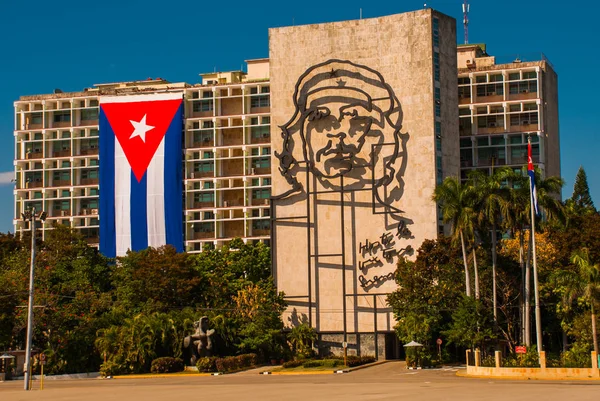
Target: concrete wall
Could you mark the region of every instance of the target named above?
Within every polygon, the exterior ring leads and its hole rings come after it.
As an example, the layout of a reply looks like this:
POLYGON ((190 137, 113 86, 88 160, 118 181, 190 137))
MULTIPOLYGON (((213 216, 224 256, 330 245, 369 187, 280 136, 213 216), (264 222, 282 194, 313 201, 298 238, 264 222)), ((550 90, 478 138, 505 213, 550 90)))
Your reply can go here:
POLYGON ((543 73, 542 78, 542 111, 544 118, 545 144, 546 142, 545 152, 546 176, 561 176, 560 149, 559 113, 558 92, 558 77, 556 73, 548 63, 544 62, 542 66, 543 73))
MULTIPOLYGON (((458 136, 455 20, 429 9, 379 18, 270 29, 271 121, 273 159, 272 192, 274 196, 288 194, 275 202, 274 210, 277 220, 273 231, 274 273, 278 289, 285 292, 290 306, 284 317, 285 324, 292 325, 310 321, 319 332, 341 332, 344 327, 344 308, 347 332, 373 332, 376 319, 378 332, 391 331, 395 323, 384 297, 396 288, 393 275, 399 255, 411 256, 424 239, 437 237, 437 209, 431 198, 436 182, 434 119, 434 95, 432 21, 434 13, 440 21, 440 40, 442 107, 442 121, 447 138, 444 142, 445 174, 458 174, 458 136), (307 175, 305 158, 315 162, 318 151, 327 148, 328 134, 337 130, 319 123, 337 125, 322 113, 315 121, 307 114, 319 105, 333 108, 332 115, 340 111, 331 105, 341 98, 359 96, 357 92, 367 93, 384 113, 375 110, 359 111, 373 119, 362 146, 353 156, 353 170, 343 174, 344 195, 339 192, 343 182, 340 177, 325 177, 313 171, 321 169, 319 161, 307 175), (386 185, 374 184, 387 174, 392 178, 386 185), (395 96, 402 109, 390 106, 390 99, 395 96), (378 245, 368 251, 363 248, 367 242, 378 245), (309 288, 313 314, 308 316, 309 288), (373 169, 371 153, 375 148, 376 155, 373 169), (296 192, 290 192, 295 180, 298 184, 296 192), (282 160, 293 160, 291 164, 283 167, 282 160), (306 189, 321 192, 307 196, 306 189), (373 202, 375 192, 380 200, 373 202), (375 181, 370 177, 374 169, 375 181), (299 92, 294 94, 298 82, 299 92)), ((347 136, 348 144, 361 130, 347 136)), ((340 146, 336 136, 331 147, 340 146)))

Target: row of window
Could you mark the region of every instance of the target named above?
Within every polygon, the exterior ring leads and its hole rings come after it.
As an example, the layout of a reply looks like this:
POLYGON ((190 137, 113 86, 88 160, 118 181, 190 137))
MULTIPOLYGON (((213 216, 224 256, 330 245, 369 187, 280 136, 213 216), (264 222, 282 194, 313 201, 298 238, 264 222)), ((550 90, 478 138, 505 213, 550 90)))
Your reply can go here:
MULTIPOLYGON (((533 80, 537 80, 537 71, 517 71, 515 72, 510 72, 508 75, 508 81, 533 80)), ((504 82, 504 75, 501 73, 490 73, 492 74, 478 75, 475 76, 475 83, 485 83, 500 82, 504 82)), ((458 77, 458 85, 468 85, 472 82, 470 76, 458 77)))

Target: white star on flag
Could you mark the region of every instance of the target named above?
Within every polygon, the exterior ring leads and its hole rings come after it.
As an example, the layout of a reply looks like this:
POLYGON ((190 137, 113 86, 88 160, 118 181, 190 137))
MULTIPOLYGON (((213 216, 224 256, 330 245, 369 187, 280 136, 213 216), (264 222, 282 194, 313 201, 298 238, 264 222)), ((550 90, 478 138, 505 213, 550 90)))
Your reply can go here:
POLYGON ((130 121, 134 128, 134 132, 131 135, 129 139, 131 139, 135 137, 140 137, 145 144, 145 136, 147 132, 155 128, 154 126, 150 126, 146 124, 146 115, 144 115, 142 119, 138 122, 133 120, 130 120, 130 121))

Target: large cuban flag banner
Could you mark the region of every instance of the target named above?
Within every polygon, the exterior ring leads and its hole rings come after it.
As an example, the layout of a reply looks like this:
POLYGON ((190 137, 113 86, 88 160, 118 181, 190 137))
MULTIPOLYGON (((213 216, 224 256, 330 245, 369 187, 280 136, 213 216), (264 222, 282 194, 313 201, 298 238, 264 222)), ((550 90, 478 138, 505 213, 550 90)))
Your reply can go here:
POLYGON ((150 246, 156 247, 171 243, 178 251, 183 251, 182 192, 182 93, 164 93, 160 94, 101 97, 99 126, 100 190, 99 210, 100 216, 100 251, 107 257, 124 256, 128 250, 138 251, 150 246))

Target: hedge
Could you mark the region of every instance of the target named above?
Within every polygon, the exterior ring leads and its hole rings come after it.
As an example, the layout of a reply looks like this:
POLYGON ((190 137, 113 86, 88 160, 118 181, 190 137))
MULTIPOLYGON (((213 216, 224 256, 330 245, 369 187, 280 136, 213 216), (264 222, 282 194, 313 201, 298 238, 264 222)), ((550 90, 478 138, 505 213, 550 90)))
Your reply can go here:
POLYGON ((217 357, 203 357, 197 360, 196 366, 199 372, 208 373, 217 371, 216 360, 220 358, 217 357))
POLYGON ((215 365, 218 372, 226 373, 233 372, 241 370, 255 366, 257 361, 257 355, 252 353, 250 354, 244 354, 235 356, 220 358, 215 359, 215 365))
POLYGON ((153 360, 151 364, 151 373, 169 373, 180 372, 184 370, 184 364, 183 360, 179 358, 166 357, 162 357, 153 360))

